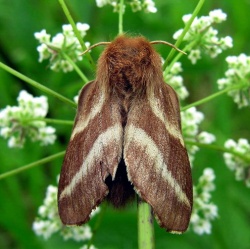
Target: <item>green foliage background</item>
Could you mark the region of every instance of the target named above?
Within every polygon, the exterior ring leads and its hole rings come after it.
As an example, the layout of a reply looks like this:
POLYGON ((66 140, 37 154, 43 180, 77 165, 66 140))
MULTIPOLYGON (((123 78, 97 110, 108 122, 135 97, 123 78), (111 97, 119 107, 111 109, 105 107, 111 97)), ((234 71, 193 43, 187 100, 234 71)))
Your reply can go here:
MULTIPOLYGON (((34 38, 34 33, 45 28, 52 36, 61 31, 62 24, 68 23, 60 6, 57 1, 38 1, 0 0, 0 60, 13 68, 35 80, 72 99, 83 84, 75 72, 65 74, 52 72, 47 67, 47 62, 38 63, 37 42, 34 38)), ((156 248, 224 248, 250 249, 250 189, 246 188, 242 182, 236 182, 233 173, 227 169, 219 152, 202 149, 197 155, 193 172, 195 183, 205 167, 212 167, 216 174, 216 190, 213 196, 213 200, 219 207, 219 218, 213 222, 212 235, 197 236, 191 230, 182 236, 168 234, 155 223, 156 243, 156 248)), ((74 242, 65 242, 58 236, 53 236, 51 240, 46 241, 36 236, 32 230, 32 223, 43 200, 46 188, 50 184, 56 184, 56 177, 60 171, 62 158, 0 181, 0 248, 12 249, 47 248, 78 248, 82 245, 74 242)), ((184 69, 183 76, 187 87, 190 93, 187 103, 191 103, 217 91, 216 80, 223 77, 226 67, 225 56, 230 55, 238 55, 243 52, 249 55, 249 42, 250 38, 249 21, 250 2, 246 0, 237 1, 231 0, 207 0, 199 15, 207 15, 210 10, 220 8, 228 14, 228 20, 218 27, 222 36, 231 35, 234 40, 234 47, 213 59, 205 57, 194 66, 185 58, 181 60, 184 69)), ((198 1, 192 0, 154 0, 159 11, 155 14, 132 13, 128 7, 124 17, 124 30, 134 35, 141 34, 145 36, 150 40, 166 40, 173 43, 172 35, 175 31, 182 28, 183 24, 181 19, 184 14, 192 13, 198 1)), ((223 146, 225 139, 232 138, 236 140, 242 137, 250 140, 249 123, 250 119, 249 108, 239 110, 229 97, 223 96, 197 108, 207 116, 202 124, 202 129, 214 133, 217 137, 217 143, 223 146)), ((97 232, 94 244, 100 249, 137 248, 136 205, 123 211, 116 211, 108 208, 103 221, 97 232)), ((92 43, 111 40, 116 36, 118 28, 117 22, 118 18, 117 13, 113 13, 110 6, 97 8, 94 0, 81 1, 77 0, 67 1, 74 20, 90 24, 91 29, 87 33, 86 40, 92 43)), ((0 173, 16 168, 65 149, 71 132, 71 127, 56 125, 58 140, 53 146, 41 147, 37 144, 27 143, 24 149, 8 149, 6 141, 0 138, 0 173)), ((16 105, 16 98, 21 88, 36 96, 44 94, 0 69, 0 110, 7 105, 16 105)), ((75 110, 48 95, 50 107, 49 117, 68 120, 74 120, 75 110)), ((78 65, 92 80, 96 75, 88 66, 85 59, 78 65)), ((170 50, 164 46, 158 46, 157 49, 165 58, 170 50)), ((97 48, 91 54, 96 61, 102 48, 97 48)))

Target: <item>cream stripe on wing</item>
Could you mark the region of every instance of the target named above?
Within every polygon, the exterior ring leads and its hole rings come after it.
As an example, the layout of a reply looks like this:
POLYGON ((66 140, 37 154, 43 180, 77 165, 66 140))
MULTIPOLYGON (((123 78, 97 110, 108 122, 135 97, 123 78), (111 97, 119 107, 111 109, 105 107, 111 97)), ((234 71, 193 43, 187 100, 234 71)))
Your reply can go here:
POLYGON ((89 114, 86 119, 87 120, 79 119, 74 128, 72 132, 70 140, 74 140, 72 139, 76 136, 75 135, 81 132, 86 128, 90 121, 91 120, 100 112, 104 104, 105 100, 105 96, 104 94, 100 94, 100 96, 99 100, 93 107, 89 113, 89 114))
MULTIPOLYGON (((187 196, 178 183, 172 175, 170 171, 168 169, 166 163, 164 163, 164 158, 161 151, 160 151, 155 143, 152 139, 152 138, 148 136, 146 132, 140 128, 138 128, 133 125, 129 125, 126 130, 125 147, 124 151, 125 157, 126 158, 126 156, 127 150, 130 145, 131 142, 136 143, 136 146, 138 146, 142 148, 147 157, 148 157, 152 160, 154 160, 154 164, 158 173, 161 172, 162 177, 164 178, 169 185, 173 188, 176 195, 179 200, 179 201, 184 202, 187 206, 191 208, 191 206, 189 200, 187 196)), ((129 179, 131 179, 130 175, 129 174, 129 179)), ((128 170, 128 175, 129 173, 129 168, 128 170)), ((125 161, 126 164, 126 159, 125 161)))
POLYGON ((176 124, 172 124, 169 119, 166 119, 162 109, 160 109, 160 104, 157 105, 157 104, 159 101, 153 94, 148 98, 149 100, 150 106, 153 112, 165 125, 167 131, 174 137, 178 139, 179 139, 180 143, 184 146, 184 143, 182 135, 178 128, 177 129, 176 124))
MULTIPOLYGON (((120 145, 121 143, 120 139, 122 139, 123 130, 120 124, 117 124, 109 128, 98 136, 93 145, 86 158, 83 158, 83 162, 79 170, 72 179, 70 183, 64 188, 60 196, 60 200, 67 196, 71 194, 71 193, 77 185, 83 178, 87 173, 89 168, 89 167, 93 166, 93 164, 96 160, 102 156, 103 152, 103 147, 105 147, 105 144, 116 143, 120 145)), ((118 154, 122 152, 122 151, 118 152, 116 153, 118 154)), ((112 155, 109 156, 112 158, 112 155)))

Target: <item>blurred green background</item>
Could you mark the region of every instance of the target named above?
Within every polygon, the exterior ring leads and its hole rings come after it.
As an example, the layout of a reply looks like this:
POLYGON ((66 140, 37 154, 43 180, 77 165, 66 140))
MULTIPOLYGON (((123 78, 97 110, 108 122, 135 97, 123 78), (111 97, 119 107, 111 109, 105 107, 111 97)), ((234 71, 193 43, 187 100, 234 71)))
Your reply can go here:
MULTIPOLYGON (((46 29, 52 36, 61 31, 61 26, 67 22, 58 1, 43 0, 43 1, 0 0, 0 61, 35 80, 71 99, 76 95, 82 84, 76 72, 66 74, 52 72, 47 68, 48 62, 38 63, 37 42, 34 38, 34 33, 46 29)), ((168 234, 155 223, 156 243, 156 248, 220 248, 245 249, 250 248, 250 189, 245 188, 244 183, 235 181, 233 173, 227 169, 219 152, 201 149, 196 158, 193 173, 195 183, 205 167, 212 167, 216 174, 216 190, 213 194, 213 202, 219 206, 219 218, 214 221, 211 235, 199 236, 190 231, 180 236, 168 234)), ((56 184, 56 177, 60 171, 62 158, 0 181, 0 249, 43 248, 78 248, 83 244, 74 242, 64 242, 60 236, 54 236, 46 242, 32 232, 32 223, 37 214, 37 210, 44 198, 46 189, 49 184, 56 184)), ((228 16, 228 20, 215 28, 220 29, 221 36, 231 35, 234 40, 234 47, 213 59, 205 57, 196 65, 191 65, 187 58, 181 57, 184 70, 183 76, 190 95, 186 103, 191 103, 217 91, 216 80, 223 77, 226 66, 225 57, 229 55, 238 55, 243 52, 249 55, 250 50, 249 46, 250 34, 249 22, 250 4, 248 0, 235 1, 231 0, 207 0, 199 15, 207 15, 210 10, 221 8, 228 16)), ((155 14, 146 14, 142 12, 132 13, 128 6, 124 19, 124 30, 132 34, 142 34, 150 40, 165 40, 173 43, 172 34, 183 26, 181 17, 185 14, 192 13, 198 1, 192 0, 154 0, 159 11, 155 14)), ((223 145, 226 139, 231 138, 237 140, 242 137, 250 139, 249 125, 250 121, 249 108, 239 109, 226 94, 197 108, 205 114, 205 121, 201 124, 201 129, 216 134, 218 145, 223 145)), ((100 249, 137 248, 136 206, 118 212, 108 207, 101 225, 97 232, 94 244, 100 249)), ((98 42, 111 40, 116 36, 118 28, 117 22, 118 18, 109 5, 99 9, 93 0, 72 0, 67 2, 74 20, 89 24, 91 28, 87 33, 86 40, 93 44, 98 42)), ((65 149, 71 132, 71 126, 53 125, 57 130, 58 141, 54 145, 41 148, 38 144, 27 143, 24 149, 8 149, 6 141, 0 138, 0 173, 16 168, 65 149)), ((43 93, 0 69, 0 110, 7 105, 16 105, 16 99, 20 90, 25 89, 35 96, 43 95, 43 93)), ((75 110, 48 95, 50 107, 49 117, 58 119, 73 120, 75 114, 75 110)), ((85 61, 78 64, 91 80, 95 77, 95 72, 89 69, 85 61)), ((157 50, 166 58, 170 49, 163 46, 157 46, 157 50)), ((93 58, 97 61, 101 48, 97 48, 92 52, 93 58)))

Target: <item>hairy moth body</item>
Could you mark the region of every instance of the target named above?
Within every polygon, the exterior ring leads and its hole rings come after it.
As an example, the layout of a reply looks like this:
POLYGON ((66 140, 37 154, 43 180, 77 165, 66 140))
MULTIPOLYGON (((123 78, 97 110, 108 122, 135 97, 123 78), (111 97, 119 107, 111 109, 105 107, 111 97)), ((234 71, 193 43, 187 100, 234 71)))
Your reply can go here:
POLYGON ((162 73, 160 56, 156 53, 151 44, 142 37, 131 38, 126 36, 120 36, 108 45, 98 60, 97 79, 84 86, 80 93, 76 118, 69 144, 65 156, 59 182, 58 199, 59 214, 63 223, 69 225, 86 223, 92 210, 100 204, 105 198, 117 208, 124 205, 135 196, 134 190, 143 199, 152 206, 153 211, 160 225, 170 232, 182 233, 187 229, 192 209, 192 182, 190 165, 181 132, 180 113, 178 99, 174 90, 164 82, 162 73))

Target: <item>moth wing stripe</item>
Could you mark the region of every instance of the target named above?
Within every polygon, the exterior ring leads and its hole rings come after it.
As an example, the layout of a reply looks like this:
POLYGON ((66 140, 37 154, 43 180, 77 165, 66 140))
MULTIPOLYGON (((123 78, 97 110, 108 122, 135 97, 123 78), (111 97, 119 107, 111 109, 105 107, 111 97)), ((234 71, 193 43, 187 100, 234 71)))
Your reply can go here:
POLYGON ((149 98, 149 103, 152 110, 155 116, 159 118, 165 125, 166 126, 166 130, 174 137, 178 139, 182 145, 183 146, 184 146, 184 142, 182 136, 182 135, 178 128, 177 129, 175 124, 171 124, 164 116, 164 114, 162 110, 160 110, 159 105, 155 104, 159 102, 159 100, 152 94, 149 98))
MULTIPOLYGON (((178 183, 172 175, 170 171, 168 169, 161 151, 160 151, 155 143, 147 134, 143 129, 135 127, 135 126, 131 124, 127 129, 127 134, 129 134, 128 139, 125 143, 125 157, 130 142, 135 142, 138 146, 146 148, 145 149, 145 154, 150 157, 152 156, 150 155, 159 155, 153 159, 157 161, 156 162, 155 164, 158 172, 160 172, 163 177, 169 184, 174 190, 177 197, 180 201, 184 203, 191 208, 191 206, 189 200, 187 196, 183 191, 178 183), (161 166, 163 161, 164 162, 162 168, 161 166)), ((130 175, 129 175, 129 179, 131 179, 130 175)), ((128 174, 129 174, 129 170, 128 169, 128 174)))
POLYGON ((88 167, 90 165, 92 165, 95 160, 101 156, 103 148, 103 140, 107 144, 117 140, 117 137, 120 137, 123 131, 121 126, 119 125, 121 124, 117 124, 109 128, 98 136, 98 137, 95 141, 91 149, 85 159, 83 157, 83 162, 79 170, 74 176, 69 184, 65 187, 61 193, 60 198, 61 199, 71 194, 71 193, 77 185, 87 173, 88 167))
POLYGON ((103 106, 105 101, 105 97, 104 94, 100 94, 99 100, 94 106, 89 114, 85 120, 81 119, 77 122, 72 132, 70 140, 74 140, 72 139, 76 136, 75 135, 81 132, 87 127, 89 123, 101 110, 103 106))

